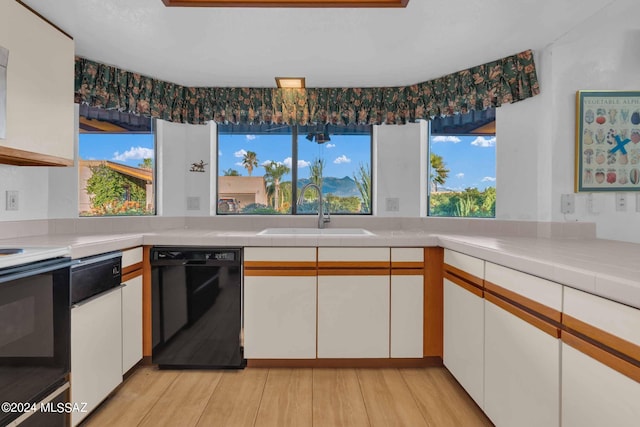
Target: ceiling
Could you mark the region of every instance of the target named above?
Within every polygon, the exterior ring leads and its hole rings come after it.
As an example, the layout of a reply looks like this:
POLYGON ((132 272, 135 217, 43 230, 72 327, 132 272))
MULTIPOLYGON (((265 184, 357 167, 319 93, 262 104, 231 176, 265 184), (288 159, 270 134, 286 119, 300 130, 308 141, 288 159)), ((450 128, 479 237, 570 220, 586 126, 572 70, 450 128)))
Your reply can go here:
POLYGON ((354 9, 306 8, 232 8, 166 7, 161 0, 22 0, 26 4, 74 37, 77 55, 152 77, 188 86, 275 87, 274 76, 305 76, 307 87, 358 87, 397 86, 421 82, 530 49, 541 50, 579 23, 616 0, 477 0, 457 1, 435 0, 411 0, 405 8, 354 9))

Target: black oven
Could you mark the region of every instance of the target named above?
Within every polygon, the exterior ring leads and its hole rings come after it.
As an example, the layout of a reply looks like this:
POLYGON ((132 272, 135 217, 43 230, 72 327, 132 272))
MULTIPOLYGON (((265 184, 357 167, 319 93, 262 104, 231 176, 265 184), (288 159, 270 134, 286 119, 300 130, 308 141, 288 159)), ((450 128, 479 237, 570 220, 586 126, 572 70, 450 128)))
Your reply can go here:
POLYGON ((8 402, 14 406, 3 407, 0 413, 0 425, 5 425, 24 414, 20 412, 28 404, 37 404, 45 398, 49 399, 58 390, 64 390, 70 368, 70 262, 68 258, 59 258, 0 269, 0 402, 8 402))

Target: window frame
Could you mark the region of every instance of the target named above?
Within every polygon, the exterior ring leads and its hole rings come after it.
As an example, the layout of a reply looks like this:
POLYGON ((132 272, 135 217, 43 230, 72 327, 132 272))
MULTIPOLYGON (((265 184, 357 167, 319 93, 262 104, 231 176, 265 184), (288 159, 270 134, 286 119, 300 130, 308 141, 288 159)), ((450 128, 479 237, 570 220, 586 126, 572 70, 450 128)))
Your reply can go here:
MULTIPOLYGON (((265 125, 254 125, 266 128, 258 132, 252 131, 250 127, 239 125, 237 134, 270 134, 269 129, 280 127, 285 128, 289 128, 290 132, 280 132, 291 136, 291 149, 292 165, 291 169, 292 195, 292 201, 291 212, 277 215, 267 215, 273 217, 300 215, 300 216, 317 215, 317 212, 298 212, 298 186, 293 184, 298 182, 298 146, 299 136, 304 134, 312 129, 316 129, 321 125, 297 125, 275 124, 265 125)), ((369 136, 369 161, 371 185, 370 203, 369 212, 361 213, 336 213, 330 212, 331 215, 348 216, 373 216, 374 202, 373 182, 375 176, 374 171, 375 165, 373 164, 374 154, 373 125, 364 125, 346 126, 328 125, 333 131, 329 133, 332 135, 347 135, 351 134, 356 135, 360 134, 369 136), (363 128, 368 128, 368 133, 362 132, 363 128), (350 134, 349 129, 353 129, 350 134), (354 132, 358 130, 362 131, 360 132, 354 132)), ((215 216, 242 216, 248 214, 232 213, 219 213, 218 206, 220 186, 219 179, 221 175, 220 165, 218 152, 220 151, 220 135, 225 133, 224 127, 229 126, 235 126, 232 124, 216 125, 216 147, 215 154, 216 175, 215 216)), ((232 132, 225 131, 228 134, 232 132)))

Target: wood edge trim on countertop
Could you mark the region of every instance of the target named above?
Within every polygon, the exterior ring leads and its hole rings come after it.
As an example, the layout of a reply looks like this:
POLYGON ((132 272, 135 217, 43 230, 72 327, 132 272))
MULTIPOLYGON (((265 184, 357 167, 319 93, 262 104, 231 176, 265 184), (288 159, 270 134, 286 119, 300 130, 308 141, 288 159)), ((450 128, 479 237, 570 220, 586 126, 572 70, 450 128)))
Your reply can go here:
POLYGON ((137 270, 142 270, 143 266, 143 261, 136 263, 122 268, 122 273, 121 273, 123 276, 131 273, 137 270))
POLYGON ((609 352, 574 335, 567 331, 562 331, 561 336, 562 341, 573 348, 618 372, 639 383, 640 383, 640 367, 625 360, 609 352))
POLYGON ((258 277, 256 276, 267 277, 265 276, 273 277, 296 276, 314 277, 318 274, 315 269, 245 269, 244 274, 245 277, 258 277))
POLYGON ((478 287, 474 284, 466 281, 456 275, 451 274, 450 272, 445 270, 443 275, 444 279, 446 279, 458 286, 468 291, 481 298, 485 297, 484 296, 484 292, 482 288, 478 287))
POLYGON ((391 275, 404 275, 402 276, 410 275, 423 276, 424 274, 424 268, 416 268, 410 269, 406 268, 398 269, 393 269, 392 267, 391 271, 391 275))
POLYGON ((509 300, 530 310, 556 322, 559 324, 562 320, 562 313, 559 311, 507 289, 486 280, 484 282, 485 292, 488 291, 504 299, 509 300))
POLYGON ((64 167, 74 166, 74 160, 50 155, 44 154, 8 147, 0 146, 0 163, 18 166, 41 166, 64 167))
POLYGON ((487 292, 485 295, 485 299, 500 308, 517 317, 553 337, 557 339, 560 338, 560 328, 539 318, 520 308, 513 305, 507 301, 493 294, 487 292))
POLYGON ((365 268, 357 269, 359 268, 347 269, 320 269, 316 272, 318 276, 389 276, 391 270, 382 268, 375 268, 363 269, 365 268))
POLYGON ((640 346, 582 321, 564 313, 563 315, 562 324, 571 332, 575 332, 583 335, 607 347, 639 362, 640 364, 640 346))
POLYGON ((251 261, 244 260, 244 268, 247 269, 251 268, 264 269, 278 269, 293 268, 297 269, 304 268, 309 268, 316 269, 317 266, 316 261, 251 261))
POLYGON ((424 262, 422 261, 391 261, 391 268, 394 269, 423 269, 424 267, 424 262))
POLYGON ((390 261, 318 261, 318 268, 321 269, 385 269, 389 270, 391 265, 390 261))
POLYGON ((463 270, 457 268, 449 264, 444 263, 444 269, 446 273, 449 273, 474 285, 480 288, 484 288, 484 280, 463 270))
POLYGON ((422 358, 375 358, 333 359, 247 359, 247 368, 408 368, 439 367, 443 366, 442 358, 438 357, 426 357, 422 358))
POLYGON ((143 270, 141 269, 137 269, 139 270, 132 271, 125 274, 122 274, 121 278, 121 282, 123 283, 137 277, 143 276, 143 270))

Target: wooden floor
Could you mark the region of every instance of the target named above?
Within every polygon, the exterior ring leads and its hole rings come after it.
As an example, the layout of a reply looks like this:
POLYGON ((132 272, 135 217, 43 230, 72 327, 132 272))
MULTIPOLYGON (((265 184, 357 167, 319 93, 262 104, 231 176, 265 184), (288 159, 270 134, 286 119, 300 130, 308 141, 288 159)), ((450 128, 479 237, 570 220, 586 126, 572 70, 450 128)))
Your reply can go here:
POLYGON ((279 427, 294 426, 298 427, 421 426, 493 426, 446 369, 439 367, 419 369, 271 369, 249 368, 239 371, 158 370, 153 367, 143 367, 136 371, 83 425, 91 427, 102 426, 170 426, 279 427))

